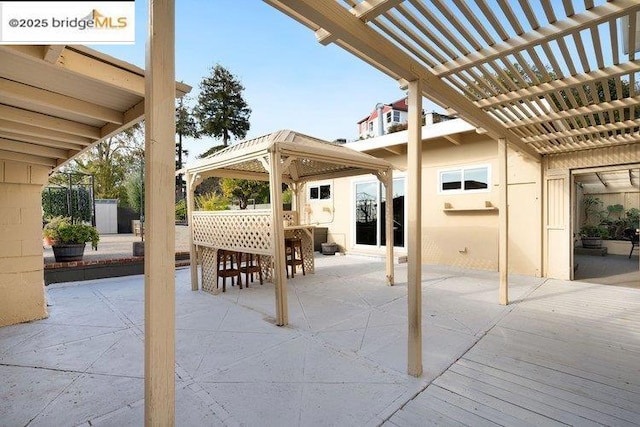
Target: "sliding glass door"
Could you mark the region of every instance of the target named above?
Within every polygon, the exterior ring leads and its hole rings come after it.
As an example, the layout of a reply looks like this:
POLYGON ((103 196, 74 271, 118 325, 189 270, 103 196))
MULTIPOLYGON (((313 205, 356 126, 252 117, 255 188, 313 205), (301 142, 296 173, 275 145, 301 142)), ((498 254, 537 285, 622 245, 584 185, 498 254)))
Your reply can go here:
MULTIPOLYGON (((376 180, 355 183, 355 244, 379 247, 386 244, 385 212, 386 206, 384 187, 376 180)), ((405 178, 395 178, 393 182, 393 221, 394 247, 404 247, 405 229, 405 178)))

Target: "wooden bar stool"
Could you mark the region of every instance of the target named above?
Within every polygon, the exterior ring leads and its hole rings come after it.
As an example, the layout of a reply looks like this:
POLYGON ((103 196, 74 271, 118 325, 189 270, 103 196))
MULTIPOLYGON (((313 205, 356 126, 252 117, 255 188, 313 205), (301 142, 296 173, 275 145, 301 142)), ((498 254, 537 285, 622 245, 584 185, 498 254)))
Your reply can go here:
POLYGON ((258 273, 259 278, 261 286, 263 283, 263 276, 261 263, 260 256, 252 253, 243 253, 240 255, 240 259, 241 263, 244 259, 244 264, 240 268, 241 272, 245 273, 245 283, 246 287, 249 287, 249 278, 253 284, 254 278, 254 274, 258 273))
MULTIPOLYGON (((221 276, 223 280, 223 292, 226 292, 226 278, 231 276, 231 284, 234 285, 234 277, 237 277, 238 284, 241 290, 242 287, 240 264, 240 253, 238 252, 219 249, 217 252, 216 276, 219 280, 221 276)), ((218 287, 218 283, 216 283, 216 288, 218 287)))
POLYGON ((304 257, 303 255, 302 242, 301 238, 285 238, 286 267, 287 274, 287 278, 289 278, 289 271, 288 267, 291 266, 291 277, 294 278, 295 274, 296 266, 301 265, 302 267, 303 275, 305 275, 304 257), (299 257, 295 256, 298 251, 299 257))

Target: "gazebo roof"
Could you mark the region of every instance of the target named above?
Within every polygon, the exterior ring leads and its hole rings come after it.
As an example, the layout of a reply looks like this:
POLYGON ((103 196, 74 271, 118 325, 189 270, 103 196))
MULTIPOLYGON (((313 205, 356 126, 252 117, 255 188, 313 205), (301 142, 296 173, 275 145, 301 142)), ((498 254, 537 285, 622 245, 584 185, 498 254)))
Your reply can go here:
POLYGON ((203 178, 214 176, 261 180, 269 180, 269 168, 266 158, 269 152, 278 151, 283 159, 283 182, 302 182, 374 173, 391 170, 392 166, 389 162, 354 150, 339 144, 325 141, 289 130, 281 130, 259 137, 239 142, 189 165, 181 171, 199 175, 203 178))

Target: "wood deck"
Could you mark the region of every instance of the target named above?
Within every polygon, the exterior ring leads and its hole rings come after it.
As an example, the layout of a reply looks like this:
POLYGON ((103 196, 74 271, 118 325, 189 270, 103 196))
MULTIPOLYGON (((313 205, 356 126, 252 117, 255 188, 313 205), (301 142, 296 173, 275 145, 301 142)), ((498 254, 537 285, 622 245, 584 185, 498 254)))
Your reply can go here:
POLYGON ((471 349, 425 389, 390 418, 385 425, 427 425, 577 425, 581 426, 602 425, 630 426, 640 424, 640 290, 589 284, 551 281, 537 290, 496 325, 471 349))

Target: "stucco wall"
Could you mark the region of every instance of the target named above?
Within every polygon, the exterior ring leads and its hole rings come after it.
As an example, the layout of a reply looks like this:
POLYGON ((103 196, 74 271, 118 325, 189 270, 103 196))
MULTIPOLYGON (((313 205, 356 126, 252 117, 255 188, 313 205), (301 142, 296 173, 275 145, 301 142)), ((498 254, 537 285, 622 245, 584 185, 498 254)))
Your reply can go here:
POLYGON ((43 276, 42 223, 41 198, 42 186, 47 182, 49 168, 17 162, 0 160, 0 326, 24 322, 43 318, 47 316, 43 276))
MULTIPOLYGON (((451 265, 481 269, 498 270, 498 211, 466 211, 444 212, 445 202, 456 208, 475 208, 485 206, 485 201, 499 206, 497 143, 482 135, 467 133, 462 135, 462 144, 458 146, 446 140, 435 140, 424 144, 423 157, 423 200, 422 213, 423 263, 451 265), (467 194, 438 194, 438 176, 441 169, 489 164, 491 168, 491 185, 488 192, 467 194)), ((526 159, 515 153, 509 151, 510 243, 510 272, 535 276, 541 275, 541 225, 540 164, 526 159)), ((363 178, 355 177, 335 180, 333 186, 333 200, 329 203, 311 203, 310 222, 322 223, 319 212, 331 212, 322 225, 329 227, 329 240, 338 243, 344 251, 384 254, 383 249, 355 247, 353 240, 353 228, 354 182, 363 178)), ((406 155, 389 155, 385 158, 390 161, 400 170, 406 170, 406 155)), ((405 250, 397 249, 397 253, 402 254, 405 250)), ((398 176, 404 173, 396 171, 398 176)))

